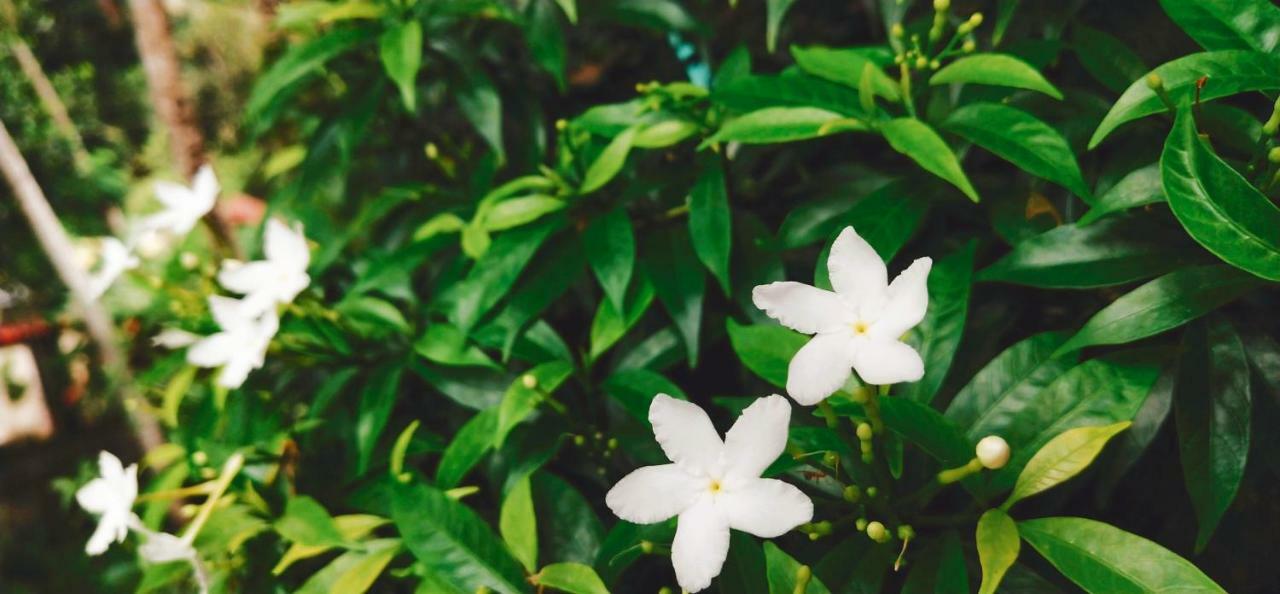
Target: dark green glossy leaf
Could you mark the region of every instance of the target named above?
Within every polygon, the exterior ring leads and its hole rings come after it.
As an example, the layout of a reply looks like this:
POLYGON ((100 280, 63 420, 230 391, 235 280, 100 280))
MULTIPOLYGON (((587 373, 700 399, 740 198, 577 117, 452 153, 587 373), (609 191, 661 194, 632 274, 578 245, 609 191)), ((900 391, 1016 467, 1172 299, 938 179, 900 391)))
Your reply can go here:
POLYGON ((953 111, 941 125, 943 129, 958 135, 1007 160, 1027 172, 1058 184, 1088 202, 1092 194, 1085 183, 1075 156, 1067 142, 1054 128, 1027 112, 1001 104, 989 103, 974 103, 953 111))
MULTIPOLYGON (((312 40, 292 47, 265 72, 257 80, 245 105, 245 120, 251 122, 265 114, 272 105, 285 100, 298 89, 296 84, 304 78, 318 72, 326 62, 353 49, 372 38, 373 30, 361 28, 338 28, 312 40)), ((271 122, 259 122, 257 126, 266 127, 271 122)))
POLYGON ((961 465, 969 461, 973 457, 974 447, 963 435, 959 428, 940 413, 925 404, 893 396, 880 399, 882 417, 886 426, 907 441, 919 447, 943 465, 949 467, 961 465))
POLYGON ((1104 523, 1083 518, 1053 517, 1020 522, 1017 527, 1022 537, 1061 572, 1086 591, 1096 594, 1144 594, 1152 592, 1226 593, 1191 563, 1157 544, 1104 523))
POLYGON ((791 53, 800 69, 812 75, 856 89, 860 87, 863 72, 870 65, 870 85, 875 94, 896 102, 901 98, 898 83, 882 71, 884 51, 880 48, 843 48, 839 49, 816 46, 791 46, 791 53))
POLYGON ((977 525, 975 539, 982 572, 982 580, 978 594, 994 594, 1008 569, 1013 565, 1019 554, 1021 542, 1016 524, 1003 510, 996 508, 987 510, 980 518, 977 525))
POLYGON ((909 332, 905 342, 916 348, 924 362, 925 376, 917 382, 901 384, 895 391, 896 395, 926 403, 932 401, 947 375, 963 336, 967 317, 977 243, 971 241, 962 248, 936 261, 927 280, 929 297, 928 309, 922 322, 909 332))
POLYGON ((634 267, 635 259, 635 240, 630 218, 625 208, 619 207, 600 217, 595 218, 585 231, 584 238, 588 261, 606 295, 618 312, 625 311, 624 300, 634 267))
POLYGON ((607 393, 619 401, 625 411, 638 421, 648 424, 648 412, 652 399, 658 394, 664 394, 681 399, 686 399, 683 390, 659 373, 645 369, 624 369, 616 372, 603 382, 602 387, 607 393))
MULTIPOLYGON (((1280 88, 1280 77, 1275 76, 1280 70, 1280 57, 1241 50, 1223 50, 1187 55, 1164 64, 1151 71, 1160 77, 1171 101, 1178 107, 1191 105, 1196 95, 1196 83, 1203 76, 1210 80, 1198 94, 1202 102, 1249 91, 1275 89, 1280 88)), ((1093 134, 1088 145, 1090 149, 1096 146, 1121 124, 1153 114, 1167 112, 1167 107, 1150 87, 1145 77, 1133 82, 1112 107, 1093 134)))
POLYGON ((979 280, 1016 283, 1044 288, 1095 288, 1127 283, 1160 275, 1203 259, 1199 250, 1175 228, 1148 217, 1131 216, 1109 218, 1092 225, 1062 225, 1018 243, 1013 250, 978 274, 979 280))
POLYGON ((539 518, 539 543, 545 559, 592 564, 599 553, 604 537, 604 529, 591 504, 578 490, 557 476, 544 472, 537 472, 532 477, 535 508, 539 518))
POLYGON ((1160 0, 1161 5, 1169 17, 1191 37, 1207 50, 1237 49, 1272 52, 1280 41, 1280 7, 1267 0, 1202 0, 1191 2, 1172 0, 1160 0))
MULTIPOLYGON (((529 3, 525 15, 524 27, 525 37, 529 45, 533 59, 539 66, 553 77, 559 90, 563 93, 567 89, 566 72, 567 52, 565 36, 551 0, 536 0, 529 3)), ((566 13, 572 23, 575 17, 574 13, 566 9, 566 13)), ((566 2, 571 6, 575 0, 561 0, 562 6, 566 2)))
POLYGON ((925 544, 923 550, 918 553, 914 552, 919 545, 914 541, 910 544, 912 562, 907 567, 908 575, 899 594, 970 594, 969 582, 964 553, 959 539, 954 531, 949 531, 931 543, 925 544))
POLYGON ((1200 551, 1207 545, 1223 515, 1234 499, 1243 479, 1250 443, 1251 409, 1251 375, 1243 343, 1233 327, 1225 318, 1214 316, 1191 326, 1185 337, 1173 399, 1184 479, 1194 507, 1198 525, 1195 550, 1200 551))
POLYGON ((1210 150, 1198 136, 1191 110, 1184 109, 1179 111, 1161 158, 1163 186, 1172 211, 1193 238, 1207 249, 1228 263, 1266 279, 1280 281, 1280 208, 1210 150))
POLYGON ((766 570, 766 559, 760 543, 754 537, 740 531, 732 531, 729 552, 720 574, 715 580, 721 594, 770 594, 766 570))
POLYGON ((565 361, 551 361, 537 366, 520 375, 508 388, 498 409, 497 429, 493 437, 494 448, 500 448, 509 432, 532 413, 536 406, 550 396, 573 372, 573 365, 565 361))
POLYGON ((1143 77, 1149 70, 1141 58, 1120 40, 1108 33, 1080 24, 1073 25, 1072 48, 1083 66, 1094 78, 1113 91, 1120 92, 1127 88, 1132 82, 1143 77))
POLYGON ((493 245, 476 263, 466 278, 445 290, 436 300, 435 304, 447 313, 451 322, 465 333, 500 300, 505 296, 539 248, 552 232, 558 227, 558 223, 549 221, 522 227, 499 234, 493 245))
POLYGON ((815 107, 767 107, 741 115, 724 123, 716 133, 704 141, 702 147, 717 142, 735 141, 744 144, 773 144, 811 139, 847 131, 867 130, 861 121, 845 117, 838 113, 815 107))
POLYGON ((1061 92, 1044 78, 1036 68, 1016 57, 1009 54, 975 54, 959 58, 941 69, 930 78, 929 83, 933 85, 956 83, 966 83, 1010 87, 1038 91, 1059 100, 1063 98, 1061 92))
POLYGON ((697 363, 699 351, 699 337, 702 320, 702 311, 705 292, 705 275, 694 254, 688 235, 684 230, 668 227, 651 234, 642 254, 642 259, 648 278, 652 281, 658 298, 669 314, 682 338, 688 363, 692 368, 697 363))
POLYGON ((1135 170, 1126 175, 1095 199, 1091 207, 1078 221, 1077 225, 1082 226, 1090 224, 1108 215, 1136 207, 1165 201, 1162 183, 1160 165, 1156 163, 1135 170))
POLYGON ((520 566, 479 516, 468 507, 451 499, 442 491, 420 482, 409 484, 395 484, 391 486, 392 519, 400 532, 405 545, 424 566, 447 581, 468 590, 474 590, 484 587, 503 594, 521 594, 527 590, 520 566))
POLYGON ((717 103, 737 112, 750 112, 769 107, 813 107, 847 116, 856 115, 855 107, 860 103, 857 91, 819 78, 797 73, 779 75, 747 75, 715 87, 711 98, 717 103))
POLYGON ((502 100, 490 77, 474 65, 464 70, 463 78, 455 93, 455 97, 463 114, 493 151, 499 163, 505 161, 505 152, 503 142, 502 124, 503 108, 502 100))
POLYGON ((726 325, 731 344, 740 361, 757 376, 778 387, 785 387, 789 365, 796 352, 808 342, 809 337, 784 327, 774 324, 742 325, 731 318, 727 318, 726 325))
POLYGON ((701 172, 689 194, 689 234, 697 256, 717 280, 726 295, 730 294, 729 267, 732 234, 730 208, 724 173, 720 160, 717 156, 703 160, 701 172))
POLYGON ((1087 346, 1128 343, 1164 332, 1182 325, 1232 301, 1261 284, 1257 278, 1228 266, 1212 265, 1180 269, 1147 283, 1120 297, 1090 318, 1077 333, 1060 348, 1059 352, 1077 350, 1087 346))
POLYGON ((362 393, 355 426, 357 453, 356 474, 363 474, 367 469, 374 450, 389 419, 395 402, 404 368, 398 361, 376 368, 365 385, 362 393))
POLYGON ((477 366, 498 369, 498 365, 476 346, 468 344, 465 336, 454 326, 444 323, 430 325, 414 345, 415 352, 430 361, 449 366, 477 366))
MULTIPOLYGON (((803 565, 770 541, 766 541, 763 546, 769 594, 795 594, 797 587, 797 573, 803 565)), ((803 591, 807 594, 831 594, 829 589, 815 576, 811 576, 803 591)))
POLYGON ((593 320, 590 332, 590 347, 589 358, 593 360, 597 359, 619 340, 642 318, 654 299, 654 291, 652 285, 647 279, 641 278, 629 293, 625 312, 618 312, 609 300, 601 300, 593 320))
POLYGON ((1008 348, 979 371, 957 395, 946 411, 946 417, 962 428, 970 439, 976 441, 999 430, 1003 426, 992 426, 1002 411, 1016 409, 1032 401, 1039 392, 1076 364, 1076 357, 1072 354, 1056 357, 1051 356, 1067 338, 1067 333, 1047 332, 1032 336, 1008 348))
POLYGON ((976 203, 979 199, 978 194, 961 168, 958 160, 950 148, 936 132, 926 124, 914 118, 898 118, 880 124, 880 130, 893 149, 909 157, 923 168, 955 186, 976 203))
POLYGON ((441 488, 447 489, 455 487, 491 448, 494 442, 493 436, 498 426, 498 408, 490 408, 477 414, 459 429, 443 454, 436 473, 436 484, 441 488))

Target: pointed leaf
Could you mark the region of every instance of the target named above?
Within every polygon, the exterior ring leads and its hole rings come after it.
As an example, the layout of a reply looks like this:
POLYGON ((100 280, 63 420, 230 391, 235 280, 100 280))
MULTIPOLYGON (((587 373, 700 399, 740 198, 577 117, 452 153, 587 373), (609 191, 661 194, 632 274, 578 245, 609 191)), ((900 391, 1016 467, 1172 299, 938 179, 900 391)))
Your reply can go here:
POLYGON ((1079 427, 1062 432, 1040 448, 1022 470, 1012 492, 1001 507, 1007 509, 1018 501, 1049 489, 1077 475, 1090 465, 1111 438, 1132 425, 1128 420, 1105 426, 1079 427))
POLYGON ((914 118, 898 118, 881 124, 880 129, 893 149, 909 157, 926 170, 950 183, 959 189, 968 197, 976 203, 979 199, 978 194, 961 168, 959 162, 951 149, 935 131, 926 124, 914 118))
POLYGON ((975 537, 979 559, 982 570, 982 580, 978 594, 994 594, 1008 569, 1013 565, 1019 554, 1021 544, 1016 523, 1003 510, 997 508, 987 510, 980 518, 977 525, 975 537))
POLYGON ((967 83, 1009 87, 1038 91, 1059 100, 1063 98, 1061 92, 1053 85, 1047 81, 1037 69, 1019 58, 1007 54, 981 53, 962 57, 942 68, 931 77, 929 83, 933 85, 956 83, 967 83))
POLYGON ((717 280, 726 296, 730 294, 729 270, 731 242, 731 214, 724 173, 718 156, 704 160, 701 172, 689 194, 689 234, 698 257, 717 280))
POLYGON ((1006 105, 991 103, 974 103, 953 111, 941 125, 946 130, 960 136, 1014 164, 1028 173, 1056 183, 1088 202, 1092 194, 1085 183, 1075 156, 1065 138, 1052 127, 1029 113, 1006 105))

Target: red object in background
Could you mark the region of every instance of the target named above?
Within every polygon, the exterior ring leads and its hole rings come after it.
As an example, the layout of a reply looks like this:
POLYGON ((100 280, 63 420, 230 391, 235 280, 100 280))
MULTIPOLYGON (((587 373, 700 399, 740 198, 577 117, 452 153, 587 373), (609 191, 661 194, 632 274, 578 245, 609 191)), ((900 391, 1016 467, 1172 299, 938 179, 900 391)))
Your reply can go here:
POLYGON ((51 326, 44 320, 39 317, 0 325, 0 347, 25 342, 44 335, 50 332, 51 326))

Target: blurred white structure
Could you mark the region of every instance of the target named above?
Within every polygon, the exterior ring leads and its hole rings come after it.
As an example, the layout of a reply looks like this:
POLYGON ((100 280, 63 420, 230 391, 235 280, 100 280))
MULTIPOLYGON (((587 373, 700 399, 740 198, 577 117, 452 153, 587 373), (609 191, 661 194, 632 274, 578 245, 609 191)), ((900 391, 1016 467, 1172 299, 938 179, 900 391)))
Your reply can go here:
POLYGON ((48 409, 34 354, 26 344, 16 344, 0 348, 0 446, 26 439, 46 439, 52 434, 53 428, 51 416, 48 409))

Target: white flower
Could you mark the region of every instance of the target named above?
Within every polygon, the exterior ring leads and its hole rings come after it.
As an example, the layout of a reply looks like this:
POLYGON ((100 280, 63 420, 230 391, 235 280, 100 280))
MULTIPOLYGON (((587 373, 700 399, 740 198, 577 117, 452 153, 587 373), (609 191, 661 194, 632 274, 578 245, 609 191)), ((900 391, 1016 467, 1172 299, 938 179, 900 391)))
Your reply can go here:
POLYGON ((139 265, 138 259, 131 254, 123 242, 113 237, 102 237, 100 241, 99 265, 88 279, 88 290, 90 299, 96 300, 101 297, 112 284, 127 270, 135 268, 139 265))
POLYGON ((176 349, 189 346, 199 341, 202 337, 193 333, 184 330, 172 328, 166 328, 153 337, 151 341, 152 345, 170 349, 176 349))
POLYGON ((310 284, 310 278, 306 272, 310 262, 310 251, 300 225, 291 228, 277 219, 268 220, 264 238, 265 260, 245 263, 237 260, 225 260, 218 276, 219 283, 228 290, 245 295, 243 305, 246 315, 250 316, 275 308, 276 304, 289 303, 310 284))
POLYGON ((100 477, 94 479, 77 491, 76 498, 83 509, 100 516, 99 524, 87 544, 86 552, 91 555, 98 555, 106 551, 111 542, 122 542, 127 535, 133 514, 131 510, 137 495, 137 464, 123 468, 120 459, 103 450, 99 457, 100 477))
POLYGON ((775 395, 757 400, 746 409, 722 441, 705 412, 694 404, 659 394, 653 400, 648 414, 657 440, 672 464, 639 468, 621 479, 606 495, 606 504, 621 519, 640 524, 661 522, 678 515, 678 524, 672 548, 672 559, 678 582, 686 592, 704 590, 720 572, 727 555, 731 528, 765 538, 777 537, 812 519, 813 503, 798 488, 778 480, 759 478, 763 471, 783 452, 786 444, 791 406, 783 397, 775 395))
POLYGON ((807 405, 817 404, 840 388, 855 370, 863 381, 870 384, 887 384, 920 380, 924 372, 923 363, 918 353, 899 338, 923 319, 928 305, 927 279, 932 263, 930 258, 919 258, 889 284, 885 265, 873 248, 850 227, 846 227, 834 242, 828 256, 828 270, 834 292, 795 282, 778 282, 754 287, 753 298, 755 305, 785 326, 806 334, 816 335, 792 358, 788 369, 787 390, 797 402, 807 405))
POLYGON ((994 435, 989 435, 980 440, 975 449, 975 455, 984 468, 995 470, 1005 466, 1009 460, 1011 453, 1008 443, 1001 437, 994 435))
POLYGON ((197 222, 213 209, 220 187, 212 168, 206 164, 195 173, 191 188, 173 182, 159 181, 154 184, 155 194, 163 206, 162 210, 143 219, 141 225, 143 232, 163 231, 176 236, 183 236, 190 232, 197 222))
POLYGON ((217 383, 225 388, 236 388, 243 384, 249 372, 262 366, 268 346, 279 328, 279 320, 275 310, 269 310, 255 316, 245 316, 243 304, 238 300, 217 295, 208 297, 212 315, 223 331, 201 339, 189 348, 186 358, 188 362, 199 367, 222 367, 217 383))
POLYGON ((179 537, 169 533, 153 531, 145 526, 136 515, 131 515, 130 528, 141 536, 143 541, 138 548, 139 554, 146 563, 158 564, 179 561, 184 561, 191 565, 198 587, 198 591, 202 594, 208 593, 209 579, 208 572, 191 542, 193 536, 179 537))

